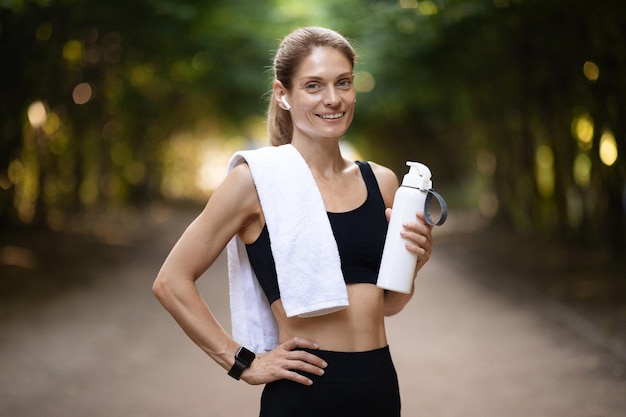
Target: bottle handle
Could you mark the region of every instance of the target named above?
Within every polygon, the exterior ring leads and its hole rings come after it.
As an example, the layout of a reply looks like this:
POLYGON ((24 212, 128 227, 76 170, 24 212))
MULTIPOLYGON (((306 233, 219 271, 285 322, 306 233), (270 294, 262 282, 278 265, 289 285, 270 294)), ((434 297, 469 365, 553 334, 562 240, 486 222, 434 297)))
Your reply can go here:
POLYGON ((430 225, 437 226, 441 226, 445 221, 447 217, 447 205, 445 201, 441 195, 431 189, 427 190, 427 194, 425 202, 425 206, 424 215, 426 222, 430 225), (433 197, 436 198, 440 206, 441 212, 439 220, 436 222, 433 221, 430 214, 430 207, 433 197))

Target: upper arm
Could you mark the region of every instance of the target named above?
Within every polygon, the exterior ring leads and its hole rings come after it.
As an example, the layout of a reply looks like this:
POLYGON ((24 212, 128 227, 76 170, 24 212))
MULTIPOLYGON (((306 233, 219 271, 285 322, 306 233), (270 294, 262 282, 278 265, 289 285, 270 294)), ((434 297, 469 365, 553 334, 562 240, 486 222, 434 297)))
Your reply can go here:
POLYGON ((375 175, 382 195, 385 203, 385 207, 392 207, 393 200, 396 192, 399 186, 398 178, 394 172, 390 169, 376 163, 370 162, 370 164, 375 175))
POLYGON ((234 168, 216 190, 199 216, 190 224, 174 247, 163 265, 162 271, 195 280, 210 267, 235 235, 242 233, 261 216, 260 204, 248 165, 243 163, 234 168))

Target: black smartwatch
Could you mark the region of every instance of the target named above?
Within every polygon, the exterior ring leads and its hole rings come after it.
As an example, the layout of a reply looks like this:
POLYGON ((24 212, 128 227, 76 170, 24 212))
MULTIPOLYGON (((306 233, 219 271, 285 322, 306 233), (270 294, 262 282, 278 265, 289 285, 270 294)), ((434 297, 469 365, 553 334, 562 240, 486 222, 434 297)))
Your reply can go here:
POLYGON ((237 380, 239 380, 242 373, 246 368, 250 367, 253 361, 257 357, 254 353, 242 346, 241 346, 235 355, 235 361, 232 367, 227 374, 237 380))

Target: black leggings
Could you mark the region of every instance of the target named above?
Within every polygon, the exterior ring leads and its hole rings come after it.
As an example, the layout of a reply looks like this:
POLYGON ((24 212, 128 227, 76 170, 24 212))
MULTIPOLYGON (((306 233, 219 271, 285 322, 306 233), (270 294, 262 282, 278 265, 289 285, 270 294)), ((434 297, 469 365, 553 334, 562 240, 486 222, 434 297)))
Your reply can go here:
POLYGON ((313 381, 313 385, 307 386, 287 380, 279 380, 266 385, 262 394, 260 417, 358 417, 400 417, 400 397, 397 376, 388 347, 365 352, 338 352, 318 350, 306 350, 326 360, 328 365, 323 376, 302 373, 313 381))

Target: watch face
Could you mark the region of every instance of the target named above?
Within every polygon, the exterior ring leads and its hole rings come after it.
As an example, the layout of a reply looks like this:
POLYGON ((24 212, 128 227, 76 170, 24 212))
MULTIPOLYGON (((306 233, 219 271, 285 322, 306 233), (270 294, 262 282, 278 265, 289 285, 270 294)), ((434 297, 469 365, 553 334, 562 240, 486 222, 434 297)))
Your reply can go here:
POLYGON ((237 358, 248 365, 250 365, 255 358, 256 356, 255 354, 244 347, 242 346, 238 352, 237 354, 237 358))

